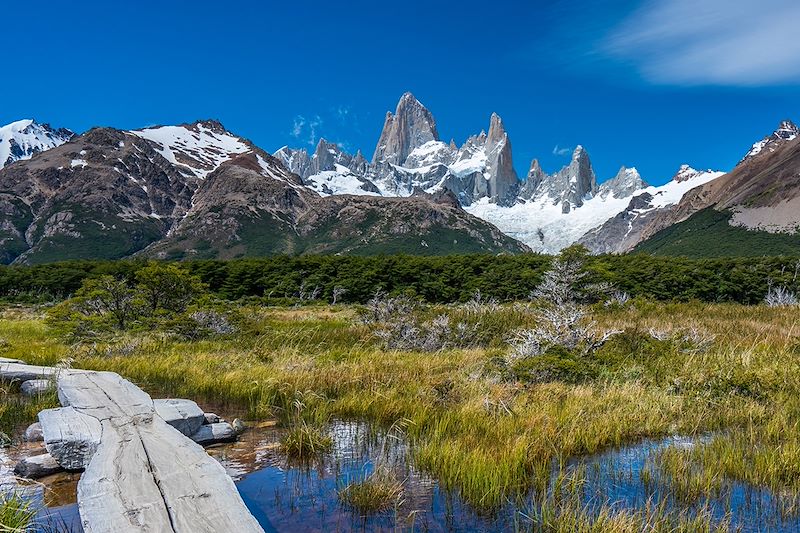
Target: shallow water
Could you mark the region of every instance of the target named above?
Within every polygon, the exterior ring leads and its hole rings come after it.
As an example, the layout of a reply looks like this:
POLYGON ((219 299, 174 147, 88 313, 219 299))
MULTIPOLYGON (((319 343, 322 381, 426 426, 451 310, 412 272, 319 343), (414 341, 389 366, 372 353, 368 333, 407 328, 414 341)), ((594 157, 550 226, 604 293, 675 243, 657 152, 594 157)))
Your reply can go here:
MULTIPOLYGON (((413 467, 407 459, 408 449, 401 432, 375 432, 366 423, 337 421, 329 425, 335 444, 332 453, 308 465, 290 464, 277 448, 283 431, 268 422, 254 425, 237 443, 209 448, 234 479, 247 506, 267 531, 307 532, 412 530, 417 531, 492 531, 524 529, 530 514, 526 508, 508 504, 491 516, 479 515, 456 494, 444 490, 431 478, 413 467), (404 482, 405 492, 401 503, 389 511, 364 517, 342 506, 336 491, 351 481, 362 479, 378 466, 392 470, 404 482)), ((620 509, 642 509, 651 501, 665 501, 670 509, 685 510, 685 504, 673 500, 667 485, 662 484, 652 463, 654 454, 667 447, 691 447, 707 438, 673 438, 649 440, 588 457, 569 460, 564 467, 567 472, 580 472, 586 478, 577 496, 593 509, 604 503, 620 509), (657 474, 648 484, 643 481, 642 470, 648 468, 657 474)), ((753 488, 740 483, 728 482, 716 498, 694 503, 694 510, 704 507, 718 520, 729 520, 731 526, 745 532, 766 531, 787 532, 800 530, 800 521, 796 515, 786 516, 781 500, 766 490, 753 488)), ((44 504, 40 518, 44 521, 63 521, 79 531, 75 501, 76 475, 63 474, 46 479, 40 484, 29 485, 24 488, 36 505, 44 504)), ((17 458, 23 454, 38 453, 31 444, 0 452, 0 485, 17 458)))

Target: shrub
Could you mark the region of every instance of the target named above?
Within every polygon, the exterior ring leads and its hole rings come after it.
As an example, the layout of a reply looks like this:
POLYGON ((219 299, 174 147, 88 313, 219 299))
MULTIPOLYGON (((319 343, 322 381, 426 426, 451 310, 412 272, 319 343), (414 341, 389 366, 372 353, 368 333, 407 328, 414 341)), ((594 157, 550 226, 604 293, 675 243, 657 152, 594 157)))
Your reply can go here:
POLYGON ((556 381, 573 384, 587 381, 596 377, 598 373, 595 365, 584 357, 578 356, 560 347, 552 347, 546 353, 533 357, 529 357, 513 362, 509 369, 512 379, 529 383, 544 383, 556 381))

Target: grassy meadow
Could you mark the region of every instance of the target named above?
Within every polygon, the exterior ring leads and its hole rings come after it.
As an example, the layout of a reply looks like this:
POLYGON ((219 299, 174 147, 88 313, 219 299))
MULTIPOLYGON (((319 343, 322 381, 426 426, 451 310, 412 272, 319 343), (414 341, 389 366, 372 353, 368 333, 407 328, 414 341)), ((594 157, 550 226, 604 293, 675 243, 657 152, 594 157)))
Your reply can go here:
MULTIPOLYGON (((254 418, 276 417, 293 430, 293 440, 285 445, 301 453, 328 445, 324 435, 325 422, 335 417, 364 419, 382 427, 399 426, 411 444, 411 462, 478 509, 489 512, 506 502, 552 493, 552 466, 572 458, 643 439, 674 435, 714 435, 711 439, 686 450, 669 450, 655 460, 676 495, 690 502, 715 490, 722 478, 769 488, 792 503, 800 490, 800 313, 797 308, 697 303, 657 303, 635 300, 624 305, 591 305, 590 317, 596 327, 620 331, 578 365, 560 365, 543 380, 522 379, 502 368, 514 331, 534 325, 535 316, 521 303, 468 307, 460 305, 426 306, 412 310, 421 320, 442 315, 474 324, 467 347, 446 347, 432 351, 389 348, 372 324, 365 323, 361 306, 242 307, 236 333, 188 341, 162 331, 122 331, 79 342, 53 331, 41 309, 19 307, 5 309, 0 317, 0 355, 48 365, 59 363, 118 372, 157 396, 184 397, 246 407, 254 418)), ((594 514, 567 499, 548 498, 530 508, 541 531, 608 530, 710 530, 720 526, 701 514, 674 517, 657 505, 637 513, 608 509, 594 514)), ((342 491, 352 505, 395 487, 348 487, 342 491)), ((36 412, 22 413, 6 401, 0 409, 4 427, 36 412)))

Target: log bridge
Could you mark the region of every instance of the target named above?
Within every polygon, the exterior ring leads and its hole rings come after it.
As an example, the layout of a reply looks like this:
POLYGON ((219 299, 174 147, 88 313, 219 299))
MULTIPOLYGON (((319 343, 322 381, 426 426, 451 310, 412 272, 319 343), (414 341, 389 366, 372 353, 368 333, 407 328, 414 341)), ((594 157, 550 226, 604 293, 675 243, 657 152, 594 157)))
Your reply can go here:
POLYGON ((84 470, 76 490, 82 525, 86 533, 113 533, 144 532, 161 533, 264 532, 246 507, 233 482, 220 463, 208 455, 200 444, 236 438, 229 424, 209 419, 194 402, 187 400, 154 400, 137 386, 115 373, 28 365, 21 361, 0 358, 0 381, 21 382, 48 380, 55 383, 61 408, 44 410, 39 415, 42 436, 48 453, 34 458, 29 466, 47 469, 48 465, 69 470, 84 470))

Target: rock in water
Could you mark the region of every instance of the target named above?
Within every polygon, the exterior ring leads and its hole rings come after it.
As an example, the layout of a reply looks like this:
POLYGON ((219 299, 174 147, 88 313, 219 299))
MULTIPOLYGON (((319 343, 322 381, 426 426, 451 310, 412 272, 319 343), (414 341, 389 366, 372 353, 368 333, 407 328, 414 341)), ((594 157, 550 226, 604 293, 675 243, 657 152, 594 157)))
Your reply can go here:
POLYGON ((245 423, 241 420, 241 419, 238 418, 234 419, 232 423, 232 427, 237 435, 243 434, 247 427, 245 423))
POLYGON ((204 424, 212 424, 221 422, 222 420, 217 414, 213 413, 204 413, 204 420, 205 418, 204 424))
POLYGON ((98 419, 78 412, 72 406, 53 409, 47 409, 40 412, 38 416, 41 424, 45 445, 48 451, 62 467, 68 470, 81 470, 87 467, 99 445, 101 440, 102 430, 101 425, 98 419))
POLYGON ((36 479, 57 473, 64 470, 59 464, 48 452, 40 455, 24 458, 15 465, 14 469, 14 473, 19 476, 31 479, 36 479))
POLYGON ((222 422, 200 426, 202 427, 191 437, 197 443, 205 446, 218 443, 231 442, 236 440, 237 434, 233 427, 229 423, 222 422))
POLYGON ((190 437, 197 432, 200 427, 205 421, 205 414, 194 401, 183 399, 155 399, 153 403, 156 413, 160 416, 170 425, 185 435, 190 437))

